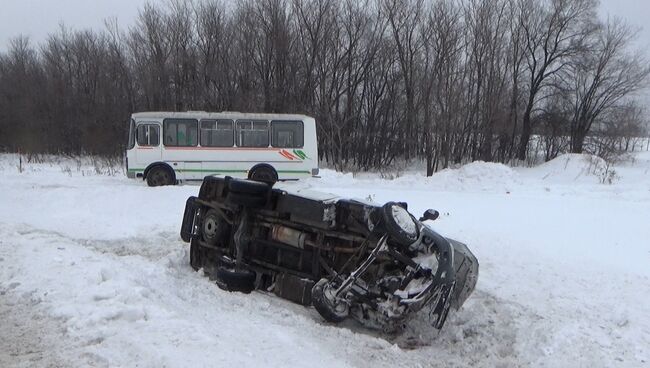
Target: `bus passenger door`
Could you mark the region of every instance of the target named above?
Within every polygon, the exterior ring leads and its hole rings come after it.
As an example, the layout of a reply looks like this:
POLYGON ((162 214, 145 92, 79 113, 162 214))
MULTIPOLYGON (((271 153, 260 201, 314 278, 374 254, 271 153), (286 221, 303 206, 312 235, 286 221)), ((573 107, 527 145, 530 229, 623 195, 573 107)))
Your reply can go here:
POLYGON ((143 170, 150 164, 161 160, 160 129, 160 124, 153 122, 147 122, 143 123, 138 123, 136 130, 136 153, 135 157, 136 165, 132 165, 138 169, 143 170))

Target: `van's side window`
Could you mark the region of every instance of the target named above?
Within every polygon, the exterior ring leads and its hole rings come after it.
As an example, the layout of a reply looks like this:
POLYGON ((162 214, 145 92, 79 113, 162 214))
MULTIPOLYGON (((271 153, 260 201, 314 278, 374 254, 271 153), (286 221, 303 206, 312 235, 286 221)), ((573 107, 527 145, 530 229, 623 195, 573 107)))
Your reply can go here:
POLYGON ((156 124, 142 124, 137 126, 136 135, 136 139, 139 146, 159 146, 160 126, 156 124))
POLYGON ((269 147, 269 135, 268 122, 260 120, 237 120, 237 124, 236 128, 237 134, 237 146, 242 147, 269 147))
POLYGON ((304 125, 302 121, 271 121, 271 143, 273 147, 284 148, 302 148, 304 145, 304 125))
POLYGON ((196 146, 198 142, 198 121, 194 119, 165 119, 163 123, 164 141, 164 146, 175 146, 179 147, 196 146))
POLYGON ((201 120, 200 139, 200 145, 204 147, 232 147, 234 144, 234 136, 233 121, 226 119, 219 119, 215 120, 201 120))

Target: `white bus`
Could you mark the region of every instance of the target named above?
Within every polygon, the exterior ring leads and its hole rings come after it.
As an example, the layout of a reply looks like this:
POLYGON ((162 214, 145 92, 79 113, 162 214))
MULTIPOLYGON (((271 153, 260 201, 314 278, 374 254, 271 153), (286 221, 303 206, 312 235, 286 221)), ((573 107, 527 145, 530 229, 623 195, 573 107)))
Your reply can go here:
POLYGON ((304 115, 239 113, 235 112, 191 112, 144 112, 132 114, 126 155, 127 177, 145 179, 149 186, 169 185, 188 180, 201 180, 208 175, 228 175, 265 181, 290 180, 319 175, 315 119, 304 115))

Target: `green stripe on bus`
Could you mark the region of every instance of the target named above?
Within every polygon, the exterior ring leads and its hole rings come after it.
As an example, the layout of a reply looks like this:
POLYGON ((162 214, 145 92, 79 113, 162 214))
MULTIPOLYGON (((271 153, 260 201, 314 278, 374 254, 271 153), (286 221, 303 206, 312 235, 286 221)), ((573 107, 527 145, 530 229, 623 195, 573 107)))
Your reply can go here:
MULTIPOLYGON (((175 169, 175 171, 182 172, 215 172, 238 173, 246 173, 249 171, 247 170, 221 170, 217 169, 213 170, 207 169, 175 169)), ((311 172, 307 170, 277 170, 278 173, 305 173, 310 174, 311 172)))
MULTIPOLYGON (((226 173, 247 173, 249 170, 225 170, 217 169, 213 170, 207 169, 174 169, 175 171, 180 172, 203 172, 226 173)), ((302 173, 311 174, 311 171, 307 170, 277 170, 278 173, 302 173)), ((144 169, 129 169, 128 172, 140 172, 144 171, 144 169)))
POLYGON ((216 170, 200 169, 174 169, 175 171, 180 172, 216 172, 233 173, 237 173, 241 172, 244 173, 248 171, 244 170, 220 170, 214 169, 216 170))

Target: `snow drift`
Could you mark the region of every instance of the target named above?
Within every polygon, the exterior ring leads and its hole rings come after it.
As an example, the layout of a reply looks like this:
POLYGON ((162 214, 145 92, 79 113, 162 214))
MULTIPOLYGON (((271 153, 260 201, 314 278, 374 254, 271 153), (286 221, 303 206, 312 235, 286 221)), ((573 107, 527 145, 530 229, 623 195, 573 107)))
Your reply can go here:
POLYGON ((580 158, 562 158, 537 168, 509 168, 499 164, 475 163, 427 177, 412 174, 393 180, 365 179, 324 171, 323 178, 282 184, 386 202, 392 200, 408 201, 410 211, 417 214, 430 207, 440 210, 441 216, 434 224, 440 231, 469 244, 481 263, 481 276, 476 290, 459 312, 451 315, 441 334, 416 319, 405 335, 396 340, 374 334, 351 322, 340 328, 323 323, 316 312, 261 292, 245 295, 224 292, 189 268, 187 248, 178 235, 185 198, 198 192, 198 186, 152 188, 120 176, 95 175, 91 166, 62 170, 61 164, 32 164, 19 174, 14 156, 1 156, 0 161, 0 366, 141 366, 346 367, 426 367, 436 364, 453 367, 536 366, 643 367, 650 363, 650 318, 646 310, 650 299, 650 227, 650 154, 643 153, 634 161, 615 168, 622 179, 608 186, 588 174, 577 176, 588 165, 580 158))

